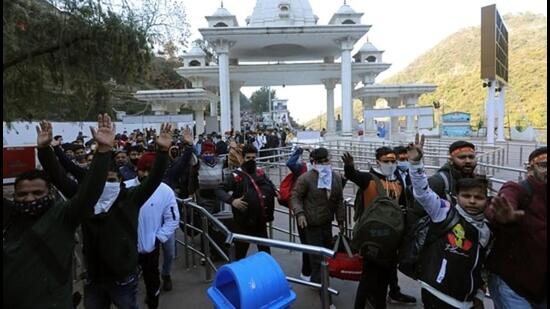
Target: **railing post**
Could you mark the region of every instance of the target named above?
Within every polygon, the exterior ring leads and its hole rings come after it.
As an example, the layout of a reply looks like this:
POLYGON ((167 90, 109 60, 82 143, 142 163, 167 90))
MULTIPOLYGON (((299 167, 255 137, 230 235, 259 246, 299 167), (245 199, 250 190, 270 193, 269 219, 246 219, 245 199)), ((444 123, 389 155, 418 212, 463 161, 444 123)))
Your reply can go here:
POLYGON ((288 241, 290 242, 294 242, 294 235, 292 235, 292 227, 293 229, 292 220, 292 212, 289 206, 288 211, 288 241))
POLYGON ((326 256, 322 256, 321 267, 321 300, 322 308, 325 309, 329 309, 330 303, 328 288, 329 286, 329 280, 328 263, 328 259, 326 256))
POLYGON ((228 255, 230 262, 232 262, 236 261, 236 250, 235 243, 232 241, 229 246, 228 255))
POLYGON ((519 159, 521 168, 522 167, 524 166, 523 163, 523 145, 520 145, 520 152, 519 159))
POLYGON ((208 282, 212 280, 212 273, 209 262, 211 260, 210 253, 210 244, 208 238, 208 218, 204 217, 201 217, 201 221, 202 237, 201 236, 202 247, 204 251, 205 259, 204 268, 205 266, 205 280, 208 282))
MULTIPOLYGON (((195 226, 194 221, 194 208, 192 207, 188 208, 190 209, 190 224, 191 226, 195 226)), ((193 252, 191 252, 191 262, 193 267, 197 266, 196 261, 195 253, 193 252)), ((192 230, 192 234, 193 236, 191 238, 191 242, 194 246, 195 240, 195 236, 194 238, 196 231, 194 230, 192 230)), ((189 245, 189 244, 190 243, 186 244, 189 245)), ((191 247, 193 247, 192 245, 191 247)))
POLYGON ((188 219, 187 207, 184 202, 183 204, 182 211, 184 225, 183 227, 184 247, 185 245, 184 251, 184 255, 185 265, 186 269, 189 269, 189 262, 188 237, 188 225, 187 227, 188 219))
POLYGON ((274 237, 273 232, 274 234, 273 223, 274 222, 268 222, 269 236, 269 238, 273 239, 274 237))

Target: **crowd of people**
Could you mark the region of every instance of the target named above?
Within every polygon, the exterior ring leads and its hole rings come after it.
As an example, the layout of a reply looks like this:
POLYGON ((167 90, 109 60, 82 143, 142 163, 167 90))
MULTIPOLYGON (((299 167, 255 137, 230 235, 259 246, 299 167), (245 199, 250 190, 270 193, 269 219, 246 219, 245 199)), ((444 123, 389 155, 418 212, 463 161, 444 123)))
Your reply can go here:
MULTIPOLYGON (((160 292, 172 290, 171 267, 176 245, 175 235, 183 209, 176 198, 192 198, 212 214, 220 212, 225 204, 231 205, 234 232, 267 238, 267 223, 273 221, 279 189, 256 162, 263 155, 274 161, 280 147, 289 145, 289 131, 273 129, 257 131, 196 134, 189 128, 175 129, 169 124, 162 124, 158 133, 155 129, 118 134, 108 115, 101 115, 89 141, 80 133, 72 143, 64 143, 62 136, 54 136, 51 123, 43 120, 37 129, 38 158, 42 168, 21 174, 15 179, 13 200, 4 198, 4 253, 4 308, 75 308, 71 271, 76 231, 81 227, 85 274, 84 308, 138 308, 138 283, 141 276, 145 283, 145 302, 148 308, 158 308, 160 292)), ((388 302, 415 304, 417 299, 400 291, 397 270, 420 282, 424 308, 483 308, 483 299, 488 288, 496 308, 546 308, 547 267, 546 260, 547 148, 538 148, 529 157, 528 177, 523 182, 506 182, 495 196, 490 197, 487 179, 476 173, 476 146, 464 140, 449 145, 449 161, 431 177, 427 177, 423 166, 424 138, 418 135, 415 141, 403 147, 376 149, 376 164, 368 171, 357 171, 351 153, 343 154, 344 174, 333 171, 330 150, 325 148, 305 149, 295 147, 286 164, 294 178, 289 203, 302 243, 333 249, 332 221, 336 221, 342 233, 345 225, 344 187, 350 182, 358 187, 355 203, 353 247, 362 257, 363 269, 355 297, 355 308, 385 308, 388 302), (425 231, 421 247, 410 246, 417 243, 418 230, 425 231)), ((301 279, 321 283, 320 256, 303 254, 301 279)), ((236 259, 246 258, 249 244, 236 242, 236 259)), ((269 247, 259 246, 258 250, 270 253, 269 247)))

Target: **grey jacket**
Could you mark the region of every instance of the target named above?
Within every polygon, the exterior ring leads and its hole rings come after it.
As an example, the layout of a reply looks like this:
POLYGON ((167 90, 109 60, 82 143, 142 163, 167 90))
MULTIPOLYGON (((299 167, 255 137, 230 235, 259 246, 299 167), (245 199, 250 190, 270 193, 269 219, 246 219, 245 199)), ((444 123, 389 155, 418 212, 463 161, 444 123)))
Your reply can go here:
POLYGON ((320 226, 330 224, 335 216, 338 222, 343 222, 345 219, 345 210, 343 200, 343 190, 342 177, 337 173, 333 171, 332 184, 332 189, 328 198, 326 189, 317 189, 318 177, 318 171, 312 170, 301 175, 296 181, 291 194, 291 204, 296 215, 305 214, 308 226, 320 226))

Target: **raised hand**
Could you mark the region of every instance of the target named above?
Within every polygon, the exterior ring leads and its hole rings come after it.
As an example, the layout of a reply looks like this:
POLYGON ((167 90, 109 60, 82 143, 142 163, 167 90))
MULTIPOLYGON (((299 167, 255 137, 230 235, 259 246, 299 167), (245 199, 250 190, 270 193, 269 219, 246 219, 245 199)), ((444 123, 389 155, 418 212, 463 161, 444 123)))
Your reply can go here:
POLYGON ((172 128, 171 124, 167 123, 162 123, 161 125, 160 132, 159 136, 156 139, 156 144, 157 144, 161 151, 168 151, 172 144, 172 128))
POLYGON ((185 143, 189 145, 193 145, 193 135, 191 131, 192 130, 188 128, 184 129, 182 127, 182 141, 185 143))
POLYGON ((525 215, 525 212, 522 210, 515 210, 506 199, 500 196, 496 196, 491 199, 491 203, 489 207, 493 208, 495 212, 495 219, 498 223, 503 224, 511 223, 513 222, 517 222, 521 217, 525 215))
POLYGON ((39 123, 39 126, 36 126, 37 136, 37 147, 40 148, 48 147, 52 141, 53 139, 52 127, 51 123, 45 120, 44 120, 39 123))
POLYGON ((112 122, 110 116, 107 114, 100 115, 98 117, 98 127, 97 129, 90 127, 91 132, 94 139, 98 143, 97 152, 103 153, 111 151, 115 144, 115 138, 116 132, 115 123, 112 122))
POLYGON ((354 166, 354 160, 352 155, 348 152, 347 152, 343 154, 342 159, 342 160, 346 166, 354 166))
POLYGON ((418 133, 417 133, 415 137, 415 142, 408 145, 407 150, 408 157, 410 161, 414 161, 417 162, 421 160, 423 156, 423 149, 425 141, 425 136, 418 133))

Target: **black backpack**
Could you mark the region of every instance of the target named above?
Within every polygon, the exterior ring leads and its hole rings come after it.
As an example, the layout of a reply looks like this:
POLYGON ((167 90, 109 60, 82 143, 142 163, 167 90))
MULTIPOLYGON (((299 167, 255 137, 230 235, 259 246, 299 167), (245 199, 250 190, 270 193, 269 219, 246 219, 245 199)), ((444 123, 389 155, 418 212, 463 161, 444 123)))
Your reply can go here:
POLYGON ((397 201, 389 197, 379 178, 373 175, 373 179, 376 183, 378 195, 361 213, 353 228, 353 237, 351 243, 352 248, 356 251, 361 253, 364 258, 377 262, 381 264, 390 265, 397 260, 397 252, 402 240, 404 229, 404 216, 402 210, 397 201))
POLYGON ((420 261, 424 248, 431 244, 451 230, 459 221, 460 217, 457 210, 452 205, 447 217, 443 222, 433 223, 428 215, 423 217, 405 234, 399 253, 399 257, 398 268, 402 273, 411 278, 417 280, 421 274, 420 261))

